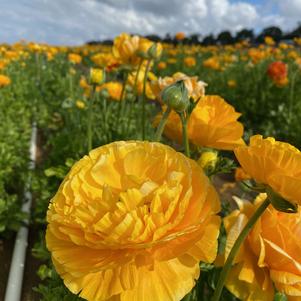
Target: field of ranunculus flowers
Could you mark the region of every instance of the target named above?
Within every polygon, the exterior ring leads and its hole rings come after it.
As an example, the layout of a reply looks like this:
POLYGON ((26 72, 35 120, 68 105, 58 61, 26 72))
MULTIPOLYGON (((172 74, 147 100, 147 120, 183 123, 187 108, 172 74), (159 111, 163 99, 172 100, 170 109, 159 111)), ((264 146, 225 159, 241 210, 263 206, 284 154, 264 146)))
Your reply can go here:
POLYGON ((268 36, 263 44, 254 46, 244 42, 229 46, 190 46, 182 44, 183 34, 178 32, 176 45, 155 43, 145 38, 123 34, 115 38, 113 46, 87 45, 80 47, 60 47, 24 42, 0 47, 0 300, 49 301, 70 300, 109 301, 153 301, 282 300, 301 301, 301 211, 301 152, 301 57, 301 40, 297 39, 289 44, 277 44, 268 36), (17 243, 23 245, 25 264, 18 261, 17 243), (13 274, 14 261, 19 266, 13 274), (9 290, 19 297, 12 299, 9 290))

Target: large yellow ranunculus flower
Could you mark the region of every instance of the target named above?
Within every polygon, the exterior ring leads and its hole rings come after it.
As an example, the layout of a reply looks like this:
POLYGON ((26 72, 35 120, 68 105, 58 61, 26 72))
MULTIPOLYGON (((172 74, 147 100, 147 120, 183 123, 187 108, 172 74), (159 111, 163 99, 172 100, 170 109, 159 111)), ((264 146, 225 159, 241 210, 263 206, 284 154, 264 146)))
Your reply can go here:
POLYGON ((125 33, 122 33, 122 34, 115 38, 114 40, 114 44, 112 50, 114 56, 123 63, 126 64, 131 64, 135 65, 139 63, 140 59, 137 55, 137 52, 139 48, 139 43, 140 39, 139 36, 131 36, 125 33))
POLYGON ((270 137, 265 139, 260 135, 256 135, 251 137, 249 146, 241 146, 234 151, 237 158, 242 167, 256 182, 268 185, 285 199, 294 203, 301 205, 301 152, 293 146, 287 143, 277 141, 273 138, 270 137))
POLYGON ((114 300, 175 301, 180 300, 192 289, 199 274, 199 261, 214 262, 216 255, 220 221, 220 217, 215 214, 221 209, 217 193, 197 163, 164 144, 138 141, 129 142, 115 142, 93 150, 74 165, 51 202, 47 215, 48 226, 46 236, 47 246, 51 253, 53 262, 57 271, 64 280, 65 285, 73 292, 88 300, 114 300))
MULTIPOLYGON (((237 121, 238 117, 242 114, 236 112, 234 108, 219 96, 207 95, 200 100, 190 116, 188 123, 188 137, 191 143, 203 147, 209 147, 226 150, 232 150, 236 147, 244 144, 242 139, 243 131, 243 125, 237 121)), ((178 143, 182 143, 182 127, 180 119, 177 113, 172 111, 169 117, 166 125, 164 129, 164 133, 168 138, 176 140, 178 143)), ((156 124, 161 117, 160 114, 155 121, 156 124)))
MULTIPOLYGON (((242 246, 235 260, 235 264, 232 268, 226 282, 226 287, 236 296, 242 300, 255 301, 259 300, 272 301, 274 296, 273 282, 278 291, 286 294, 289 301, 294 301, 301 300, 301 242, 300 238, 301 228, 301 212, 293 214, 289 214, 277 211, 270 205, 253 228, 242 246)), ((227 236, 226 254, 227 256, 234 242, 248 220, 262 202, 266 198, 266 194, 260 194, 257 198, 254 204, 243 202, 239 202, 240 209, 233 212, 227 217, 224 220, 227 236)))

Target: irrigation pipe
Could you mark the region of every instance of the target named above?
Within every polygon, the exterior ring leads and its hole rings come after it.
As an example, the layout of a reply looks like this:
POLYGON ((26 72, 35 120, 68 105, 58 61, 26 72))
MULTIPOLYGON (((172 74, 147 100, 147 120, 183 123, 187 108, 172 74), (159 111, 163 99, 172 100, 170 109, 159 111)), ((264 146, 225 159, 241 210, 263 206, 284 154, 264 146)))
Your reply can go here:
MULTIPOLYGON (((21 299, 22 288, 23 278, 26 256, 26 252, 28 244, 28 222, 24 221, 26 226, 22 226, 17 233, 13 252, 8 279, 4 301, 20 301, 21 299)), ((35 168, 36 156, 36 150, 37 130, 36 125, 37 124, 33 123, 31 137, 29 153, 30 151, 30 160, 28 168, 29 170, 33 170, 35 168)), ((31 184, 31 176, 30 174, 26 184, 24 196, 25 202, 22 207, 22 211, 30 215, 30 211, 32 202, 32 195, 30 190, 31 184)))

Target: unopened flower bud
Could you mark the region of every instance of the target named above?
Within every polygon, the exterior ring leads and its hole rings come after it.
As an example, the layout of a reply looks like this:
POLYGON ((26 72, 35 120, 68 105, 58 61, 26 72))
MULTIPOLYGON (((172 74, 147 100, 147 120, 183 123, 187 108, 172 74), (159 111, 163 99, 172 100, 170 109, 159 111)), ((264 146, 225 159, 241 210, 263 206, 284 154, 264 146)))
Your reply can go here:
POLYGON ((204 152, 203 152, 197 162, 203 169, 210 168, 214 169, 216 165, 218 159, 218 155, 217 152, 213 151, 206 151, 204 152))
POLYGON ((162 49, 161 50, 157 43, 155 43, 148 49, 147 53, 148 55, 151 59, 155 59, 157 58, 161 55, 162 49))
POLYGON ((168 106, 174 110, 178 112, 183 112, 188 108, 189 104, 189 100, 188 91, 184 83, 184 81, 179 81, 165 88, 162 92, 161 97, 164 103, 168 106))

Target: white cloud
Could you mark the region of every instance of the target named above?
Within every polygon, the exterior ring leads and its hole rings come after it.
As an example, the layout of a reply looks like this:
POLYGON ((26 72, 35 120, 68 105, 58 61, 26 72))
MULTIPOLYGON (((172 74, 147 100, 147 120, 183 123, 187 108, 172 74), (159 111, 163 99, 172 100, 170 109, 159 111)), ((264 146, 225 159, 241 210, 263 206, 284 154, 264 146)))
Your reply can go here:
POLYGON ((298 18, 300 21, 301 15, 301 0, 296 0, 282 1, 277 0, 279 7, 281 15, 282 14, 287 17, 296 18, 298 18))
POLYGON ((114 37, 121 32, 126 32, 144 34, 158 34, 162 36, 169 32, 173 34, 180 30, 189 33, 199 33, 203 34, 216 33, 225 30, 237 31, 244 27, 253 28, 258 28, 273 24, 285 26, 292 26, 296 23, 297 15, 301 16, 301 0, 290 0, 292 5, 284 5, 284 0, 269 0, 279 4, 279 12, 271 14, 262 14, 260 7, 250 4, 245 0, 231 2, 231 0, 144 0, 31 0, 0 0, 1 7, 0 14, 1 23, 0 32, 0 42, 13 42, 22 39, 59 44, 80 44, 87 41, 114 37))

